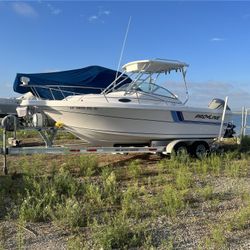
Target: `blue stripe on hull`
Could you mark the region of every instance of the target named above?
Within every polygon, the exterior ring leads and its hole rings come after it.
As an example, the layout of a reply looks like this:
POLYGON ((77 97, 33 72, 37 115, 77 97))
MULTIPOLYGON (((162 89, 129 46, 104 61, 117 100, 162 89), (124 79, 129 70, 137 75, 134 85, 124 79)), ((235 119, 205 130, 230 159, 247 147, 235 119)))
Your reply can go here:
MULTIPOLYGON (((203 124, 214 125, 218 125, 222 124, 220 122, 204 121, 197 121, 189 120, 185 120, 182 112, 180 111, 171 111, 172 118, 174 122, 182 122, 186 123, 203 124)), ((227 125, 227 123, 224 123, 224 125, 227 125)))
POLYGON ((174 122, 179 122, 179 118, 176 111, 171 111, 172 119, 173 117, 174 122))

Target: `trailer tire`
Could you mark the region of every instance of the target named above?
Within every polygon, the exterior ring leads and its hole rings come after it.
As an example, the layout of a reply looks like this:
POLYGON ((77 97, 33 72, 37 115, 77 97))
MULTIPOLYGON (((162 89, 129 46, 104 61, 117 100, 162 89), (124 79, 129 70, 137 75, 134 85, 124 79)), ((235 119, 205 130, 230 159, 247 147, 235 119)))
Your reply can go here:
POLYGON ((195 158, 201 159, 205 157, 206 157, 209 152, 209 146, 207 142, 201 141, 200 142, 196 142, 191 145, 191 152, 192 156, 197 157, 195 158))
POLYGON ((176 156, 185 155, 183 154, 187 155, 189 152, 187 145, 184 143, 178 143, 178 144, 174 146, 173 151, 174 155, 176 156))

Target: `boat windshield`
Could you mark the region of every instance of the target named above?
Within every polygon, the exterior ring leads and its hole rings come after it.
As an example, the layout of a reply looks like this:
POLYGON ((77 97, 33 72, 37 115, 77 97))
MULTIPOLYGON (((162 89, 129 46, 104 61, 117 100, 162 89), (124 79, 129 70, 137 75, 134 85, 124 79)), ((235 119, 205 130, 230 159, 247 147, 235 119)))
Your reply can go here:
POLYGON ((144 81, 140 83, 136 82, 132 83, 128 83, 124 85, 117 89, 115 90, 118 91, 124 91, 128 92, 133 91, 141 92, 153 95, 156 95, 170 98, 177 99, 177 98, 175 95, 165 88, 153 83, 149 83, 149 82, 144 81))
MULTIPOLYGON (((171 72, 181 73, 185 85, 186 95, 186 99, 183 103, 185 103, 188 101, 188 91, 185 77, 186 73, 186 68, 188 65, 179 61, 157 59, 155 60, 144 60, 132 62, 127 64, 123 66, 123 71, 122 75, 126 75, 130 80, 129 84, 122 81, 118 84, 116 80, 120 78, 119 77, 112 82, 102 93, 105 94, 112 92, 123 91, 127 94, 132 92, 137 94, 139 92, 146 95, 151 95, 152 98, 153 94, 158 99, 169 102, 171 100, 166 100, 166 98, 173 99, 175 103, 182 103, 176 95, 172 93, 166 88, 162 87, 163 83, 166 83, 166 79, 171 72), (121 83, 123 84, 121 87, 121 83)), ((179 82, 179 73, 178 76, 174 76, 174 82, 179 82)))
POLYGON ((176 99, 176 96, 168 90, 165 88, 160 86, 153 83, 142 82, 142 83, 137 85, 137 89, 140 91, 151 94, 167 97, 176 99))

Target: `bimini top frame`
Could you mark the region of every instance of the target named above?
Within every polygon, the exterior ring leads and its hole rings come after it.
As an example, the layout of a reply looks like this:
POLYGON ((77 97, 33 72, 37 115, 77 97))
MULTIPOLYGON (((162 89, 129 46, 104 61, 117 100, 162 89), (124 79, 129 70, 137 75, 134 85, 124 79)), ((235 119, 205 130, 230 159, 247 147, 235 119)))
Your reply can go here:
POLYGON ((138 72, 151 73, 170 73, 170 71, 175 70, 180 70, 184 68, 184 67, 188 67, 188 64, 175 60, 168 60, 160 59, 157 59, 153 60, 146 60, 134 61, 126 64, 121 68, 128 73, 131 72, 140 73, 138 72))
POLYGON ((183 62, 175 60, 155 59, 153 60, 144 60, 134 61, 126 64, 122 67, 123 71, 124 72, 101 93, 106 94, 115 89, 117 89, 124 80, 120 81, 117 85, 117 82, 121 76, 128 74, 131 79, 134 75, 133 85, 144 80, 152 79, 154 83, 155 82, 159 75, 164 73, 166 74, 171 72, 172 71, 176 71, 176 72, 180 71, 182 74, 185 86, 186 98, 184 102, 183 101, 184 104, 188 101, 189 97, 187 85, 186 80, 186 69, 189 65, 183 62), (156 74, 156 78, 155 76, 153 80, 153 74, 156 74), (146 78, 142 76, 146 74, 146 78))

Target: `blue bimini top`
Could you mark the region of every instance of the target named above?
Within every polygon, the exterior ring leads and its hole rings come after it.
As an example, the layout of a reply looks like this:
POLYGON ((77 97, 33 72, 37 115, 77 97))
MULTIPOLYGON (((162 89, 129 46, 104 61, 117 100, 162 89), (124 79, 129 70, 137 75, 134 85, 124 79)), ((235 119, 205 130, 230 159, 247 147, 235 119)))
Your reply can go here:
MULTIPOLYGON (((60 100, 70 95, 79 94, 89 94, 91 93, 96 94, 100 93, 107 87, 118 77, 121 75, 121 72, 117 72, 117 71, 100 66, 89 66, 84 68, 79 69, 56 72, 42 73, 28 74, 24 73, 18 73, 16 76, 13 87, 14 91, 23 94, 30 92, 35 96, 42 99, 53 100, 60 100), (23 82, 25 78, 25 85, 23 82)), ((121 86, 131 81, 132 80, 126 76, 128 75, 123 75, 117 80, 117 84, 122 81, 121 86)))

